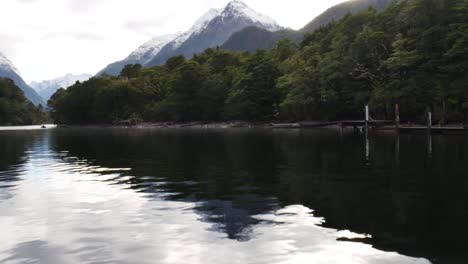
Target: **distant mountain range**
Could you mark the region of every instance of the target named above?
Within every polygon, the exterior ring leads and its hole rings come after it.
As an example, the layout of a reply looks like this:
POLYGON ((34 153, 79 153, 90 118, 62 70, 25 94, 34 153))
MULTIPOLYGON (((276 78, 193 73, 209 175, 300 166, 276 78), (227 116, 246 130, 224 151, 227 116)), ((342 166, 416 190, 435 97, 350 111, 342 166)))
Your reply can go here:
POLYGON ((183 55, 188 58, 209 48, 219 46, 229 50, 254 52, 258 49, 272 49, 278 40, 287 38, 299 43, 305 34, 310 33, 320 27, 342 18, 348 13, 355 13, 371 7, 381 10, 388 6, 393 0, 352 0, 333 6, 317 17, 300 30, 285 29, 272 19, 255 11, 240 0, 233 0, 224 9, 211 9, 199 19, 195 23, 188 31, 172 35, 157 37, 144 44, 130 54, 127 58, 109 65, 97 74, 101 75, 105 73, 112 75, 118 75, 125 65, 138 63, 146 67, 164 64, 171 56, 183 55))
POLYGON ((82 82, 87 80, 93 76, 89 74, 72 75, 74 74, 66 74, 68 75, 51 80, 47 80, 40 82, 32 82, 28 85, 31 87, 47 102, 53 94, 60 88, 67 88, 75 84, 77 81, 82 82))
POLYGON ((20 75, 19 71, 9 59, 0 52, 0 77, 7 78, 13 80, 16 85, 22 90, 26 98, 30 100, 35 106, 40 105, 45 106, 46 104, 44 100, 36 91, 26 84, 20 75))

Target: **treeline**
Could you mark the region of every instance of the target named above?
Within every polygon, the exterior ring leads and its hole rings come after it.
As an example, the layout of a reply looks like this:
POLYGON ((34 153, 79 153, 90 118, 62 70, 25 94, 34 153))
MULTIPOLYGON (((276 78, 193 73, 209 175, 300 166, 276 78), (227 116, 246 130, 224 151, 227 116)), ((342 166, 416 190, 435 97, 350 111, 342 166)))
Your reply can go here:
POLYGON ((362 118, 364 105, 369 104, 375 118, 393 118, 395 104, 399 104, 403 119, 422 119, 426 111, 431 110, 437 122, 460 122, 467 118, 468 98, 468 0, 401 0, 395 2, 382 13, 372 9, 353 15, 349 14, 344 18, 319 29, 307 36, 299 45, 287 40, 280 41, 274 48, 268 51, 260 50, 253 54, 210 49, 187 60, 183 57, 172 57, 165 65, 144 69, 139 65, 127 65, 119 77, 104 76, 77 84, 67 90, 59 90, 48 102, 55 122, 69 124, 116 123, 126 120, 131 122, 244 120, 248 121, 297 120, 328 120, 352 118, 362 118))
POLYGON ((12 79, 0 78, 0 125, 4 126, 7 125, 31 125, 44 123, 47 119, 47 114, 43 111, 42 107, 36 107, 25 97, 23 92, 20 88, 16 86, 12 79))

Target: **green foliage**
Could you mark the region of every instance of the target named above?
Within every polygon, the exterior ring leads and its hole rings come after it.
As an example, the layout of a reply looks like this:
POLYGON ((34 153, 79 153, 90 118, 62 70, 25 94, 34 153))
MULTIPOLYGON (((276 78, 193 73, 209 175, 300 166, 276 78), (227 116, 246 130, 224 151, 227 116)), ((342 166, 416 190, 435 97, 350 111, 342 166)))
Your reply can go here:
POLYGON ((137 78, 142 68, 142 65, 138 64, 128 64, 130 65, 126 65, 122 70, 119 76, 121 77, 130 78, 137 78))
POLYGON ((27 125, 40 124, 46 122, 47 118, 42 106, 36 107, 28 100, 26 98, 20 88, 16 86, 12 80, 3 78, 0 78, 0 125, 27 125))
POLYGON ((280 120, 331 120, 353 118, 362 118, 364 105, 370 103, 374 118, 393 118, 393 106, 399 103, 403 119, 417 119, 430 107, 433 111, 436 119, 441 122, 460 121, 468 118, 468 89, 466 85, 468 79, 468 0, 402 0, 393 2, 383 13, 371 8, 355 14, 349 14, 305 36, 300 46, 289 40, 281 40, 269 51, 260 50, 253 54, 227 51, 217 48, 209 49, 187 61, 182 55, 169 59, 165 65, 142 70, 140 65, 127 65, 119 78, 109 77, 94 78, 86 82, 77 84, 67 90, 59 90, 49 102, 54 120, 59 123, 72 123, 76 124, 151 121, 215 121, 235 119, 253 121, 280 120))

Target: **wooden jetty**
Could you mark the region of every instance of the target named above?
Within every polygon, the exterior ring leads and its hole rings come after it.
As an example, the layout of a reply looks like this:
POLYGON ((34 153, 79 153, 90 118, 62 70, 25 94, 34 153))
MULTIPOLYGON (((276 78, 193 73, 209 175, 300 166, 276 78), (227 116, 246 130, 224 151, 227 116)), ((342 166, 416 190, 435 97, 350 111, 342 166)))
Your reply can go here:
POLYGON ((293 129, 312 128, 335 127, 342 127, 340 128, 349 127, 358 128, 361 130, 365 129, 366 133, 369 129, 384 130, 392 130, 397 132, 406 133, 424 131, 437 134, 437 133, 452 132, 468 132, 468 126, 433 126, 432 115, 431 111, 427 113, 427 126, 417 125, 400 125, 400 109, 398 105, 395 106, 395 120, 374 120, 370 117, 369 108, 366 104, 365 111, 365 120, 344 120, 338 121, 316 122, 303 122, 289 123, 271 124, 272 127, 276 129, 293 129))

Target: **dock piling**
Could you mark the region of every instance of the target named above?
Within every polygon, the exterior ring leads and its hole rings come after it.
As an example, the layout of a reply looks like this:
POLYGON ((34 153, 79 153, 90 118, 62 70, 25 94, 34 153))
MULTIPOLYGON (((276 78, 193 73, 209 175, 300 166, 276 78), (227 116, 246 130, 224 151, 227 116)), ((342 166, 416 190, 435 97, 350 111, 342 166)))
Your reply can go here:
POLYGON ((370 118, 369 111, 369 107, 367 104, 365 107, 365 126, 366 132, 368 131, 370 118))
POLYGON ((428 114, 428 122, 427 127, 428 125, 428 130, 431 130, 432 126, 432 112, 429 111, 428 114))

